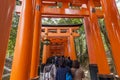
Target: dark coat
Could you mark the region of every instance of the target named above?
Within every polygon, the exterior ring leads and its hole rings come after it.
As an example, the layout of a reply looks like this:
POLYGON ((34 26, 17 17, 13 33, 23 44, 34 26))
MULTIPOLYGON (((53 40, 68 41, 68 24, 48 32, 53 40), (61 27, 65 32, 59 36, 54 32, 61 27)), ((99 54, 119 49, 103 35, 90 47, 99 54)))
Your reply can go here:
POLYGON ((56 80, 66 80, 66 73, 70 70, 68 68, 64 67, 60 67, 57 69, 56 76, 56 80))

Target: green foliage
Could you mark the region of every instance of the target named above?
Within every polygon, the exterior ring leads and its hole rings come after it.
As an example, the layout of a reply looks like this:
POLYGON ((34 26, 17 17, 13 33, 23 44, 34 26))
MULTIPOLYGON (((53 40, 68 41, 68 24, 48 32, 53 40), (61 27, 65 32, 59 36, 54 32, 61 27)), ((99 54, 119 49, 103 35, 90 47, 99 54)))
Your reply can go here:
POLYGON ((8 57, 13 56, 14 50, 16 39, 17 29, 19 18, 20 17, 16 14, 15 13, 12 21, 12 26, 9 40, 8 49, 7 53, 9 53, 7 55, 8 57))
MULTIPOLYGON (((19 15, 18 15, 14 12, 13 18, 12 21, 12 25, 11 29, 10 36, 8 44, 7 57, 12 57, 13 56, 14 50, 16 39, 17 30, 18 26, 19 19, 19 15)), ((16 5, 20 5, 20 1, 18 0, 16 0, 16 5)))
POLYGON ((42 21, 43 24, 57 24, 55 25, 60 24, 79 24, 83 21, 81 19, 75 18, 43 18, 42 21))

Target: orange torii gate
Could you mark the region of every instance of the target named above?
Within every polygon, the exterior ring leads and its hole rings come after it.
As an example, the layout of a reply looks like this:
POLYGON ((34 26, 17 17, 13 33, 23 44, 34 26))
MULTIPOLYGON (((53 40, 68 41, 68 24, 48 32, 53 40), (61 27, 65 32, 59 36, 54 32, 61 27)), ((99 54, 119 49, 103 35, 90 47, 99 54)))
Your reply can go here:
POLYGON ((50 44, 48 45, 49 44, 44 45, 43 52, 42 63, 45 64, 48 57, 55 55, 60 55, 58 56, 62 55, 61 56, 63 55, 69 57, 73 60, 76 60, 77 59, 75 51, 74 42, 74 37, 78 37, 79 35, 80 34, 76 33, 76 30, 78 30, 80 25, 49 25, 49 27, 46 25, 45 24, 43 28, 42 26, 42 30, 43 32, 41 34, 43 39, 46 40, 46 39, 50 40, 50 44))
MULTIPOLYGON (((91 79, 93 80, 97 80, 96 77, 97 74, 100 79, 101 80, 109 80, 113 79, 111 77, 109 68, 106 57, 105 52, 100 34, 100 31, 98 22, 98 18, 104 18, 105 20, 106 28, 110 42, 112 51, 112 53, 115 65, 118 76, 120 76, 120 53, 119 55, 120 49, 120 23, 120 18, 115 2, 115 0, 21 0, 22 2, 21 1, 22 6, 16 9, 16 13, 20 13, 20 19, 18 27, 18 31, 17 35, 16 44, 14 55, 12 70, 10 80, 27 80, 32 79, 38 76, 37 73, 38 60, 39 54, 39 49, 40 37, 41 31, 40 33, 41 27, 41 18, 44 17, 49 17, 47 18, 54 17, 60 17, 79 18, 83 18, 84 22, 86 35, 88 48, 90 64, 91 79), (51 6, 57 6, 56 2, 60 2, 63 4, 61 8, 55 7, 48 7, 51 6), (81 7, 81 9, 74 9, 70 7, 74 6, 81 7), (96 7, 101 7, 101 9, 97 9, 96 7), (98 72, 94 71, 98 68, 98 72)), ((12 14, 15 4, 15 0, 1 0, 0 3, 0 54, 0 80, 2 80, 2 76, 5 58, 8 40, 9 38, 10 27, 12 19, 12 14)))

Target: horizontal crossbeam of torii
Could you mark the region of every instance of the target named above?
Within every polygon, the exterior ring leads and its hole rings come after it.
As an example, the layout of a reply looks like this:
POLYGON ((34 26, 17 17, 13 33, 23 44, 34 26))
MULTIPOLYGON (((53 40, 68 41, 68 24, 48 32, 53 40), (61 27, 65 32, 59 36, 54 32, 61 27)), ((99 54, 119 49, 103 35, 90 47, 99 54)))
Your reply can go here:
MULTIPOLYGON (((53 0, 47 1, 49 0, 43 0, 42 3, 42 7, 41 14, 42 12, 42 17, 53 17, 51 18, 57 17, 55 18, 59 17, 62 18, 66 17, 64 18, 68 17, 81 18, 82 18, 86 16, 86 17, 89 16, 89 11, 87 7, 87 5, 86 5, 88 0, 79 0, 81 1, 74 0, 76 1, 68 0, 63 1, 61 0, 53 0), (71 5, 75 6, 79 7, 78 6, 82 8, 80 9, 75 9, 69 8, 69 3, 71 3, 71 5), (60 8, 54 7, 57 6, 57 3, 55 2, 62 2, 62 7, 60 8), (83 5, 85 6, 82 6, 83 5)), ((95 12, 98 18, 103 18, 103 11, 100 9, 96 9, 96 11, 95 12)), ((20 14, 22 7, 20 6, 16 6, 16 7, 15 11, 19 14, 20 14)), ((99 0, 95 0, 94 5, 95 3, 96 7, 100 7, 100 5, 99 0)), ((21 2, 22 4, 22 0, 20 0, 21 2)))
POLYGON ((80 34, 76 32, 74 32, 80 28, 78 27, 42 27, 42 31, 41 36, 43 37, 47 37, 45 36, 50 37, 69 37, 71 34, 73 37, 77 37, 81 35, 80 34))

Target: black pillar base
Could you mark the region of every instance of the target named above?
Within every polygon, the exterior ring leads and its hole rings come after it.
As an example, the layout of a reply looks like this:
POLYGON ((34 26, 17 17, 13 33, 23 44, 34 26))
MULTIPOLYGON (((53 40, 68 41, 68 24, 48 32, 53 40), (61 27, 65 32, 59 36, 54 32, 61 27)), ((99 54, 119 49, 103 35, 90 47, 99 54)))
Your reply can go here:
POLYGON ((98 80, 98 75, 97 77, 98 69, 97 64, 89 64, 89 68, 90 72, 91 80, 98 80))
POLYGON ((98 74, 98 76, 99 80, 114 80, 114 79, 113 75, 108 75, 98 74))

